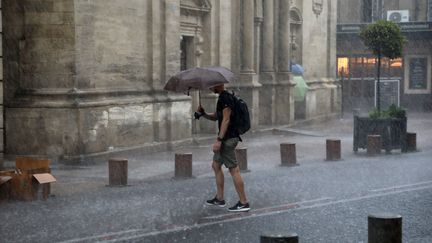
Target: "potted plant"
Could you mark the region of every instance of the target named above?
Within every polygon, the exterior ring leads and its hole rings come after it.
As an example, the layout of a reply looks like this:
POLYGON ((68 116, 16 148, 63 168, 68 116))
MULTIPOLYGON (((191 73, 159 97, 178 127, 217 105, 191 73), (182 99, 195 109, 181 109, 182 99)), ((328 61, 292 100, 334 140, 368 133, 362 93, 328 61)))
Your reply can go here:
POLYGON ((399 149, 403 152, 407 152, 407 119, 405 110, 393 104, 387 110, 379 112, 377 108, 369 113, 369 117, 364 117, 354 116, 353 150, 357 152, 359 148, 367 148, 367 135, 381 135, 382 148, 389 152, 393 149, 399 149))
POLYGON ((402 108, 392 105, 385 111, 381 111, 380 90, 380 74, 382 58, 386 57, 390 59, 398 58, 402 56, 402 50, 405 40, 401 33, 400 27, 391 21, 380 20, 376 22, 368 25, 360 32, 360 37, 363 41, 366 47, 368 47, 377 58, 377 92, 376 101, 377 107, 369 113, 369 117, 362 117, 354 116, 353 150, 358 152, 358 148, 367 148, 367 135, 380 135, 382 140, 382 146, 388 153, 390 150, 399 148, 405 153, 407 149, 406 142, 406 137, 407 121, 405 112, 402 108))

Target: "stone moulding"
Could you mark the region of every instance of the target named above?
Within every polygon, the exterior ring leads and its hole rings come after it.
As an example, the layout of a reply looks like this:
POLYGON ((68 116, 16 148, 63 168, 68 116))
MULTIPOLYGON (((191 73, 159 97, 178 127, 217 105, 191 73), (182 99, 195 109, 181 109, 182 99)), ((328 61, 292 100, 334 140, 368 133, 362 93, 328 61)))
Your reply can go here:
POLYGON ((139 104, 144 103, 165 103, 191 100, 191 97, 185 95, 168 93, 164 91, 156 92, 158 91, 128 90, 84 90, 72 89, 70 90, 51 90, 23 91, 19 92, 13 102, 7 104, 7 107, 14 108, 26 107, 41 108, 77 108, 94 107, 114 105, 139 104))
POLYGON ((193 15, 196 13, 208 13, 210 12, 212 7, 210 1, 208 0, 196 0, 192 2, 188 1, 181 1, 180 6, 182 12, 187 15, 193 15))

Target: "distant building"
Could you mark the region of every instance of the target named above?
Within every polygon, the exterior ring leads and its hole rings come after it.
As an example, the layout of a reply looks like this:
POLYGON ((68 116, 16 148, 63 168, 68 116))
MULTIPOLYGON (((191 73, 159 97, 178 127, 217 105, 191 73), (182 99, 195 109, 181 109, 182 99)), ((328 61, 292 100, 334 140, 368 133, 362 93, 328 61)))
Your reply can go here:
MULTIPOLYGON (((197 134, 215 134, 215 123, 193 120, 192 115, 198 104, 197 93, 190 96, 164 92, 163 87, 168 78, 180 70, 196 66, 222 65, 232 69, 238 79, 229 89, 241 89, 236 92, 249 103, 253 126, 291 124, 297 116, 304 119, 332 116, 340 112, 340 89, 336 81, 336 0, 110 0, 79 1, 75 0, 12 0, 1 2, 4 79, 3 83, 4 107, 3 111, 5 123, 0 126, 4 134, 6 155, 30 155, 47 156, 66 161, 78 161, 98 155, 134 148, 166 149, 177 144, 190 142, 197 134), (305 78, 310 88, 303 103, 295 104, 290 63, 293 59, 306 69, 305 78), (295 112, 296 107, 304 110, 299 114, 295 112)), ((209 111, 215 108, 216 97, 213 93, 202 94, 202 103, 209 111)))
POLYGON ((391 104, 397 104, 410 110, 432 110, 431 86, 432 22, 432 1, 428 0, 338 0, 338 6, 337 45, 338 67, 338 77, 343 79, 343 91, 344 109, 361 108, 368 110, 375 105, 376 60, 363 44, 358 35, 361 28, 370 23, 380 19, 384 19, 397 22, 408 42, 404 47, 403 58, 383 61, 382 70, 381 99, 384 106, 391 104))

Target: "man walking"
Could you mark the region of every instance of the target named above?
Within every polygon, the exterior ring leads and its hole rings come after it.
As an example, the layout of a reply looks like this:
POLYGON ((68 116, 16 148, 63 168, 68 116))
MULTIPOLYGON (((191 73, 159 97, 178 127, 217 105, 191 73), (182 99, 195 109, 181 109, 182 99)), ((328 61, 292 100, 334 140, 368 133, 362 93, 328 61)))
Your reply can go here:
POLYGON ((233 116, 235 101, 233 95, 227 92, 223 84, 210 88, 214 93, 219 94, 215 113, 205 113, 204 109, 200 106, 198 108, 198 112, 201 113, 204 118, 214 121, 218 121, 219 132, 216 140, 213 146, 213 151, 214 153, 212 167, 214 171, 215 175, 217 192, 215 198, 205 201, 207 205, 225 206, 224 193, 224 174, 222 169, 222 165, 228 168, 233 180, 235 188, 239 197, 238 203, 227 210, 234 212, 246 212, 250 210, 250 207, 245 195, 243 180, 241 176, 240 171, 235 155, 235 149, 240 139, 239 134, 229 121, 233 116))

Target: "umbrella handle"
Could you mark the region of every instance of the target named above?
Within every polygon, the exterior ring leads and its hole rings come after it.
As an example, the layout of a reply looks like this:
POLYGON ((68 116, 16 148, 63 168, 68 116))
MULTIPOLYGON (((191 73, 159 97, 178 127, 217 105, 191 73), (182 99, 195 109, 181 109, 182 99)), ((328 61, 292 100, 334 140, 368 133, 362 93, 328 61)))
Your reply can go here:
POLYGON ((200 90, 198 90, 199 92, 199 106, 201 106, 201 97, 200 90))

